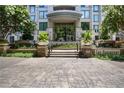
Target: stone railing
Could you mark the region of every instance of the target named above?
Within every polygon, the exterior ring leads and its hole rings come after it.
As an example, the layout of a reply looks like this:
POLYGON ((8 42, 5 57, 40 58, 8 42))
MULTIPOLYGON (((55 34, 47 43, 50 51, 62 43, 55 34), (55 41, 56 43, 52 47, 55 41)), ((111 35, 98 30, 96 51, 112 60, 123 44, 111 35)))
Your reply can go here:
POLYGON ((124 55, 124 48, 97 48, 93 47, 89 46, 91 47, 86 46, 84 47, 82 47, 80 51, 80 56, 83 57, 92 57, 94 55, 99 54, 97 55, 102 54, 107 54, 120 55, 124 55))
POLYGON ((123 49, 119 48, 96 48, 95 50, 95 54, 116 54, 114 55, 118 54, 117 55, 122 53, 120 51, 123 49))

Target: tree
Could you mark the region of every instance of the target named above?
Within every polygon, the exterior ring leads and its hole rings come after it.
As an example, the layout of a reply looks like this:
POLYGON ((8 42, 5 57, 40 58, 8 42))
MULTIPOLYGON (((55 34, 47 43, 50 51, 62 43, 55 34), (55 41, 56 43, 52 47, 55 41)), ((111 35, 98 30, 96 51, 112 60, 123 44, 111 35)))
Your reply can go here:
POLYGON ((22 39, 25 40, 33 40, 32 31, 34 31, 36 28, 36 24, 33 24, 35 23, 29 20, 26 21, 28 22, 24 22, 24 25, 22 31, 23 29, 23 34, 22 39))
POLYGON ((101 28, 101 38, 104 39, 110 38, 109 35, 113 35, 112 34, 117 32, 122 31, 124 30, 124 6, 122 5, 112 5, 108 6, 103 6, 103 11, 105 15, 105 17, 102 23, 101 28))
POLYGON ((24 6, 19 6, 21 5, 15 6, 17 5, 10 6, 9 4, 8 6, 2 5, 4 6, 0 6, 0 20, 1 18, 0 23, 0 34, 2 34, 2 38, 5 39, 7 37, 8 33, 12 33, 20 31, 23 32, 29 30, 27 31, 31 31, 35 29, 35 25, 30 19, 27 8, 24 6))

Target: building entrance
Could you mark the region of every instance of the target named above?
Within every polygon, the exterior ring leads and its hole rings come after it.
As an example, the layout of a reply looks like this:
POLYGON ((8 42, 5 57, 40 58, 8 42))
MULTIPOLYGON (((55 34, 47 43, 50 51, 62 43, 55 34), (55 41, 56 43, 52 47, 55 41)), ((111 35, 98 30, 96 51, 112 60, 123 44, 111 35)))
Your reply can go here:
POLYGON ((75 41, 76 32, 75 31, 75 24, 73 23, 55 23, 54 25, 53 38, 54 41, 75 41))

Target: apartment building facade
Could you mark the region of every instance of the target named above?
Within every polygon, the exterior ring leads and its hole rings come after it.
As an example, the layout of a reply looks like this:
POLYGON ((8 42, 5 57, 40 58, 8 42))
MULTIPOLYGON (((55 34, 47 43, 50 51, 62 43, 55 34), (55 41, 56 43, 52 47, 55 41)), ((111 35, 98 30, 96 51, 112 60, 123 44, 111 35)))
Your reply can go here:
POLYGON ((31 19, 31 20, 36 22, 37 26, 37 31, 35 31, 34 35, 34 39, 37 40, 38 35, 40 31, 47 31, 49 34, 49 38, 50 40, 59 41, 73 41, 77 40, 81 38, 81 34, 85 32, 87 30, 91 30, 93 34, 93 40, 95 40, 99 38, 99 28, 102 20, 101 15, 102 17, 102 6, 98 5, 63 5, 31 5, 27 6, 31 19))
MULTIPOLYGON (((44 31, 48 32, 49 36, 49 40, 58 41, 75 41, 80 39, 82 34, 83 33, 88 30, 91 30, 93 34, 92 40, 97 40, 99 37, 99 29, 102 19, 102 6, 98 5, 28 5, 27 8, 28 9, 31 20, 35 22, 37 24, 37 28, 35 32, 34 30, 34 40, 37 41, 38 41, 38 38, 39 32, 44 31)), ((11 40, 8 36, 8 41, 11 41, 18 40, 21 35, 20 33, 16 33, 16 36, 15 34, 11 35, 11 40)))

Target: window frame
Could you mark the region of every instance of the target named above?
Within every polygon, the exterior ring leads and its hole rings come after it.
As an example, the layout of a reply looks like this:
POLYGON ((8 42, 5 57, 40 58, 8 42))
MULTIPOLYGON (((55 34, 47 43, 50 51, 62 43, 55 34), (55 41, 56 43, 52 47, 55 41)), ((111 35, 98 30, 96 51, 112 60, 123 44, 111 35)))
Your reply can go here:
POLYGON ((93 12, 99 12, 99 5, 93 5, 93 12), (96 9, 96 7, 97 7, 97 8, 96 9))
POLYGON ((47 6, 45 5, 40 5, 39 7, 39 11, 41 11, 47 8, 47 6))
POLYGON ((82 10, 82 17, 80 18, 86 19, 90 19, 90 10, 82 10), (89 13, 87 18, 86 13, 89 13))
POLYGON ((34 15, 30 15, 30 17, 32 21, 35 21, 36 16, 34 15), (34 19, 32 20, 32 17, 34 17, 34 19))
POLYGON ((93 16, 93 22, 99 22, 100 18, 99 20, 99 15, 94 15, 93 16), (98 16, 98 18, 98 20, 95 19, 97 18, 98 16), (96 16, 97 16, 96 18, 95 16, 96 16))
POLYGON ((90 22, 81 22, 81 26, 82 30, 90 30, 90 22), (85 25, 84 27, 82 26, 85 25), (87 28, 87 26, 88 26, 88 27, 87 28))
POLYGON ((39 22, 39 30, 42 31, 46 31, 46 30, 48 26, 48 22, 39 22), (41 28, 40 26, 41 23, 41 28))
POLYGON ((99 32, 99 25, 93 25, 93 29, 95 32, 99 32), (97 29, 96 30, 96 28, 97 28, 97 29))
POLYGON ((29 6, 30 12, 30 13, 35 13, 36 9, 35 10, 35 5, 31 5, 29 6), (33 8, 33 12, 32 11, 33 8))
POLYGON ((49 12, 45 11, 39 11, 39 19, 47 19, 47 13, 49 12), (42 13, 42 18, 40 14, 40 13, 42 13), (45 13, 46 13, 46 14, 45 15, 45 13))

